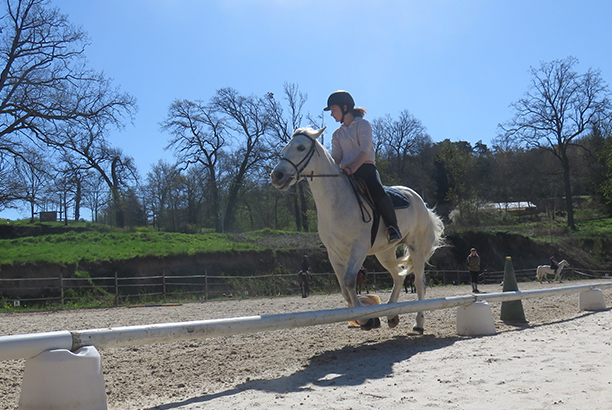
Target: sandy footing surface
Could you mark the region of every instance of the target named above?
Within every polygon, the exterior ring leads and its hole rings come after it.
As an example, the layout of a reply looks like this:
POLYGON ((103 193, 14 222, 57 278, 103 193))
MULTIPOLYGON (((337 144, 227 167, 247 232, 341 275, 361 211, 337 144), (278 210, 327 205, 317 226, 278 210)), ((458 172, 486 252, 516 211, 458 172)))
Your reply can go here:
MULTIPOLYGON (((612 311, 585 312, 579 310, 577 294, 522 300, 527 326, 512 326, 499 321, 501 303, 491 303, 497 334, 477 337, 458 336, 456 332, 456 308, 426 312, 425 332, 422 336, 410 335, 415 314, 402 315, 399 327, 389 329, 384 318, 382 328, 369 331, 348 328, 347 322, 278 331, 101 350, 109 409, 304 409, 422 409, 612 409, 612 311)), ((91 309, 0 314, 0 334, 5 335, 58 330, 74 330, 332 309, 346 307, 340 294, 255 299, 232 299, 164 307, 91 309)), ((25 360, 0 361, 0 409, 17 409, 25 360)), ((468 285, 427 288, 428 299, 470 294, 468 285)), ((519 283, 519 290, 537 289, 593 283, 586 280, 556 284, 519 283)), ((612 306, 612 288, 603 288, 606 306, 612 306)), ((500 285, 484 285, 479 290, 487 292, 501 292, 500 285)), ((416 295, 401 293, 400 302, 416 299, 416 295)), ((377 293, 385 302, 389 294, 377 293)))

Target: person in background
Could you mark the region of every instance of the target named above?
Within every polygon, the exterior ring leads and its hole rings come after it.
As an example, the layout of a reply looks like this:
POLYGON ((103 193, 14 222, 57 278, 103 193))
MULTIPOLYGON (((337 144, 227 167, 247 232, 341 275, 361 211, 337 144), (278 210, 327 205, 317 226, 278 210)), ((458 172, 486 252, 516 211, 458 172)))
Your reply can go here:
POLYGON ((310 264, 307 255, 304 255, 302 260, 301 269, 298 273, 298 282, 300 286, 303 298, 309 297, 310 287, 310 283, 312 278, 312 274, 310 270, 310 264))
POLYGON ((554 271, 555 275, 558 268, 558 264, 556 260, 555 259, 554 255, 551 255, 550 260, 550 268, 554 271))
POLYGON ((481 271, 480 266, 480 258, 475 248, 471 248, 470 253, 467 258, 467 265, 470 275, 473 293, 480 293, 477 287, 479 276, 481 271))

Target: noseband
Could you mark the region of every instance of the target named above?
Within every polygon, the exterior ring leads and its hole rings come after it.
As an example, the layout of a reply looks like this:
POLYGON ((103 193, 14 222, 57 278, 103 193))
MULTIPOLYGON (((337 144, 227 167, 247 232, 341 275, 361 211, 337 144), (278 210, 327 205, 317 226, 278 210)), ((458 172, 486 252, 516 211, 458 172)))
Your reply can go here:
POLYGON ((302 173, 308 165, 313 156, 315 152, 319 155, 321 154, 316 150, 316 141, 311 137, 305 134, 297 134, 305 137, 309 139, 312 143, 310 149, 302 160, 296 164, 295 164, 290 160, 284 157, 279 158, 287 162, 295 169, 296 173, 296 180, 299 181, 303 178, 310 178, 312 182, 314 177, 338 177, 346 175, 343 171, 339 174, 314 174, 313 170, 310 175, 302 175, 302 173))

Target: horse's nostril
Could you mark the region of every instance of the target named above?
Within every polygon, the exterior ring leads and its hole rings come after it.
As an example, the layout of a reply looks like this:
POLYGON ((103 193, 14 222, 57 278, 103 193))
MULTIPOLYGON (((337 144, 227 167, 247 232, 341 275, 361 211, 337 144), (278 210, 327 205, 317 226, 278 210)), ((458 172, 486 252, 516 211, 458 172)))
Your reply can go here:
POLYGON ((275 171, 273 174, 273 180, 279 180, 283 179, 284 175, 285 174, 281 171, 275 171))

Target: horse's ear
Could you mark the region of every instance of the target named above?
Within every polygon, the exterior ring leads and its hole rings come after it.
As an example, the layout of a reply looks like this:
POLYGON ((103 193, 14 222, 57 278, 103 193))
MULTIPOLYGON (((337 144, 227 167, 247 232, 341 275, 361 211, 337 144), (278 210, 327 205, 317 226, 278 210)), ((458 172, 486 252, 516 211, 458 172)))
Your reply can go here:
POLYGON ((323 133, 327 127, 327 126, 324 127, 316 131, 316 138, 319 138, 323 133))

